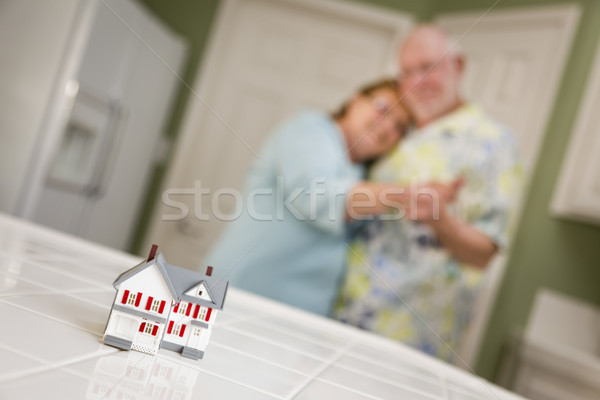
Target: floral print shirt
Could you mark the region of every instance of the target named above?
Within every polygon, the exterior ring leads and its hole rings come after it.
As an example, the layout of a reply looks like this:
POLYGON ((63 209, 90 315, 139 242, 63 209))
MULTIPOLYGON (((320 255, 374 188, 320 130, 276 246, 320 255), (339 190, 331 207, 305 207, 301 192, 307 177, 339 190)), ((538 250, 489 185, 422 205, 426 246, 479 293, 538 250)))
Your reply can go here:
MULTIPOLYGON (((455 259, 440 243, 428 225, 389 215, 385 215, 373 220, 357 222, 349 244, 346 275, 334 311, 334 318, 406 343, 448 361, 452 360, 470 320, 476 297, 485 272, 455 259)), ((459 190, 457 200, 449 206, 449 211, 485 234, 495 242, 501 251, 506 248, 513 231, 522 178, 515 139, 506 128, 493 120, 475 105, 466 104, 453 113, 409 134, 397 148, 373 167, 370 177, 372 181, 394 182, 404 185, 422 184, 432 181, 450 183, 461 176, 465 183, 459 190)))

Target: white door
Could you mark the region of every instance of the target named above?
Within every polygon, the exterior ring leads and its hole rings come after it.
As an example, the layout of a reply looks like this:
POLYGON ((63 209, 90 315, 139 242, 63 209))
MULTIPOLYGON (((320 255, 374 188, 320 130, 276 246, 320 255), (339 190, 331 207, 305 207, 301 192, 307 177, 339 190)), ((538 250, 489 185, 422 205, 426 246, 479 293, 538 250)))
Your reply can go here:
POLYGON ((575 4, 553 7, 519 8, 515 10, 493 11, 480 21, 482 12, 445 15, 438 17, 437 22, 460 40, 459 47, 467 54, 467 66, 464 89, 467 96, 483 105, 487 111, 512 129, 518 139, 527 178, 532 174, 548 120, 579 17, 579 9, 575 4))
POLYGON ((43 134, 57 134, 57 149, 41 173, 39 196, 30 195, 36 190, 26 191, 24 195, 30 202, 36 197, 31 218, 36 222, 116 248, 125 249, 135 226, 137 214, 151 170, 156 146, 163 129, 178 81, 176 73, 181 67, 185 53, 184 43, 133 1, 93 1, 88 4, 94 8, 92 25, 82 55, 73 54, 69 57, 81 57, 77 71, 68 87, 74 95, 70 102, 65 102, 63 111, 67 116, 65 124, 54 133, 42 127, 43 134))
POLYGON ((187 346, 194 349, 198 349, 203 350, 201 347, 201 339, 205 329, 191 325, 191 331, 188 339, 187 346))
POLYGON ((222 224, 210 212, 213 207, 227 216, 232 214, 231 196, 218 196, 212 205, 211 195, 196 195, 196 200, 202 199, 202 205, 194 204, 193 192, 196 180, 213 194, 220 188, 233 188, 240 191, 246 169, 259 152, 263 139, 276 124, 300 109, 310 107, 332 111, 358 87, 370 80, 395 75, 394 62, 398 40, 411 26, 410 18, 402 14, 354 4, 319 0, 224 0, 221 5, 218 20, 213 31, 206 64, 191 96, 175 156, 165 186, 186 195, 171 195, 170 199, 183 202, 189 209, 189 217, 178 221, 164 221, 161 217, 176 218, 177 210, 162 205, 154 213, 152 229, 146 244, 159 243, 173 264, 194 267, 218 236, 222 224), (210 221, 202 221, 193 214, 201 211, 210 215, 210 221))
MULTIPOLYGON (((553 7, 520 8, 513 10, 492 11, 482 19, 483 12, 457 13, 439 16, 436 21, 454 36, 467 57, 467 63, 464 90, 468 99, 478 102, 492 115, 512 129, 519 143, 525 176, 526 190, 533 171, 566 61, 579 17, 579 8, 573 4, 553 7)), ((475 363, 479 348, 503 273, 507 258, 503 255, 496 258, 489 268, 487 279, 477 304, 476 316, 459 355, 469 366, 475 363)))

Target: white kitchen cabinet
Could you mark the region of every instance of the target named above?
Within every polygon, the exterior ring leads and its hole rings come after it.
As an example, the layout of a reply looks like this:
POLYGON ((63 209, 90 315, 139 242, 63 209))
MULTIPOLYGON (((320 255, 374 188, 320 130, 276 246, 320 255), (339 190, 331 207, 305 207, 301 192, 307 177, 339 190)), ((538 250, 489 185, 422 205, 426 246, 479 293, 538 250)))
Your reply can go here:
POLYGON ((533 400, 596 400, 600 391, 598 379, 600 375, 600 308, 549 290, 543 289, 537 295, 517 357, 513 390, 533 400))
POLYGON ((588 223, 600 224, 600 112, 597 112, 600 108, 600 44, 599 44, 587 84, 586 92, 581 104, 574 131, 572 132, 570 142, 562 164, 560 176, 556 186, 551 206, 551 213, 556 216, 588 223))

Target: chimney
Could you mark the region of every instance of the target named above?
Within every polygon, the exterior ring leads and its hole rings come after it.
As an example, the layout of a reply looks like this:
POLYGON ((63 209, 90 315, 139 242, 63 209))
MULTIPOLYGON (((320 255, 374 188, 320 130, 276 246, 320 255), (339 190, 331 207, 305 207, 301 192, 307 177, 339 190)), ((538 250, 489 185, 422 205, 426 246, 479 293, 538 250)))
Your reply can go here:
POLYGON ((206 275, 209 276, 213 275, 212 274, 213 268, 212 266, 208 266, 206 271, 206 275))
POLYGON ((156 256, 157 251, 158 247, 156 244, 153 244, 151 248, 150 252, 148 256, 147 262, 149 262, 155 258, 156 256))

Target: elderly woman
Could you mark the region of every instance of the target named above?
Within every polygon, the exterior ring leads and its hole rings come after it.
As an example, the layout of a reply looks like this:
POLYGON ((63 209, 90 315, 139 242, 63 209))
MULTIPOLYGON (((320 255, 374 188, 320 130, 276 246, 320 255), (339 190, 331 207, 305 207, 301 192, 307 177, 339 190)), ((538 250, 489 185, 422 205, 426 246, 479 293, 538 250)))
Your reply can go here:
POLYGON ((249 171, 245 184, 247 208, 240 218, 230 223, 224 235, 206 259, 204 264, 217 265, 221 271, 232 271, 228 277, 234 286, 323 315, 329 314, 343 274, 346 254, 345 238, 346 224, 351 215, 382 212, 390 208, 375 198, 375 203, 359 207, 349 204, 351 191, 368 188, 376 195, 385 188, 363 182, 364 164, 375 159, 394 147, 401 138, 410 122, 409 112, 400 104, 395 81, 385 80, 364 87, 333 115, 315 111, 302 112, 289 120, 275 130, 265 144, 261 154, 249 171))

